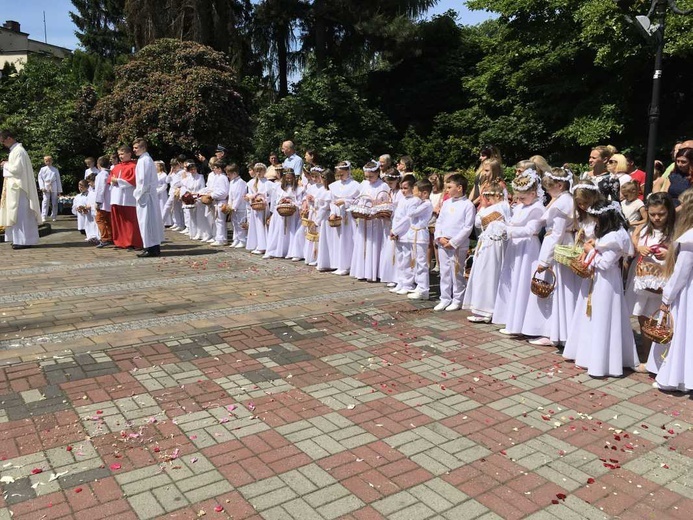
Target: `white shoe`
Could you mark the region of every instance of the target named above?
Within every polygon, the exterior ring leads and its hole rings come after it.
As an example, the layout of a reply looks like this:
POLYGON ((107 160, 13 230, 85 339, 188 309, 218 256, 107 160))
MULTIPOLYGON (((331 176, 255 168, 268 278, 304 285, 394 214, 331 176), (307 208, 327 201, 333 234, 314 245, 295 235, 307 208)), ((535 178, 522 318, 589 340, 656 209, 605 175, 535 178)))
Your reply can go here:
POLYGON ((264 251, 258 250, 256 249, 251 252, 251 254, 259 255, 263 255, 264 253, 264 251))
POLYGON ((202 240, 208 243, 211 243, 217 241, 213 238, 207 238, 209 239, 204 239, 202 240))
POLYGON ((209 245, 217 247, 218 246, 224 246, 228 245, 227 242, 224 242, 214 241, 209 245))
POLYGON ((403 288, 396 290, 395 292, 394 290, 395 294, 402 295, 413 294, 416 292, 409 289, 403 288))
POLYGON ((390 289, 389 288, 389 292, 397 294, 401 289, 401 287, 397 285, 390 289))
POLYGON ((53 218, 52 221, 55 222, 58 220, 55 218, 53 218))
POLYGON ((313 262, 311 262, 307 264, 308 266, 313 267, 317 266, 317 261, 313 262))
POLYGON ((386 284, 386 287, 391 288, 393 288, 397 286, 397 284, 393 282, 391 282, 386 284))
POLYGON ((302 260, 303 259, 298 257, 295 257, 291 258, 292 263, 293 262, 297 262, 302 260))
POLYGON ((345 276, 349 274, 349 271, 347 270, 337 270, 332 273, 335 274, 339 276, 345 276))
POLYGON ((229 246, 230 247, 232 248, 235 247, 238 242, 235 239, 234 242, 233 240, 229 246))
POLYGON ((189 233, 189 230, 186 228, 184 228, 179 230, 180 233, 183 234, 189 233))
POLYGON ((467 316, 467 320, 473 323, 490 323, 491 319, 490 317, 479 316, 477 315, 467 316))
POLYGON ((450 307, 451 302, 447 301, 440 301, 434 308, 433 310, 436 311, 441 311, 445 310, 449 305, 450 307))
POLYGON ((268 254, 265 254, 261 257, 264 259, 271 259, 272 257, 272 256, 268 254))
POLYGON ((444 309, 447 311, 456 311, 461 309, 461 305, 458 303, 453 303, 444 309))
POLYGON ((519 335, 517 334, 509 331, 505 328, 503 328, 498 331, 501 334, 510 336, 515 335, 519 335))
POLYGON ((555 344, 548 338, 544 337, 540 337, 529 341, 530 344, 538 346, 552 346, 555 344))
POLYGON ((406 296, 410 299, 415 300, 428 300, 429 298, 429 292, 424 292, 416 291, 411 293, 406 296))
POLYGON ((246 246, 245 242, 237 242, 239 243, 235 246, 233 247, 238 248, 245 248, 246 246))
POLYGON ((171 231, 178 231, 181 229, 177 226, 172 226, 169 228, 167 228, 171 231))

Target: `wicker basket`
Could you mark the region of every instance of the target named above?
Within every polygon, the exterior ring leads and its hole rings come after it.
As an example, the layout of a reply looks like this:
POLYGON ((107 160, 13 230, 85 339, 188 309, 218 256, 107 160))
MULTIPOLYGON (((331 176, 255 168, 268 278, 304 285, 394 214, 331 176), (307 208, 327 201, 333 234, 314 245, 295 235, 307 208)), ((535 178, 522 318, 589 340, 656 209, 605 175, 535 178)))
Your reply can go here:
POLYGON ((356 204, 350 207, 349 210, 354 218, 358 220, 371 220, 374 218, 373 205, 373 200, 370 196, 362 195, 358 197, 356 204))
POLYGON ((556 245, 554 248, 554 258, 556 262, 571 267, 572 262, 580 257, 583 252, 582 239, 584 236, 584 231, 580 229, 575 239, 574 245, 556 245))
POLYGON ((212 205, 214 201, 211 195, 207 194, 204 194, 200 196, 200 201, 205 205, 212 205))
POLYGON ((252 210, 259 211, 265 211, 267 207, 267 205, 265 199, 261 197, 257 197, 252 200, 250 205, 252 210))
POLYGON ((196 200, 194 195, 190 192, 186 192, 181 196, 181 200, 183 204, 188 205, 194 205, 196 200))
POLYGON ((373 207, 374 218, 387 219, 391 219, 394 211, 394 205, 392 202, 391 196, 387 193, 379 193, 373 207))
POLYGON ((641 328, 643 336, 659 344, 666 344, 670 343, 673 337, 673 324, 669 311, 656 311, 653 315, 646 319, 641 328), (661 318, 657 320, 656 316, 661 312, 661 318))
POLYGON ((302 227, 307 227, 309 226, 311 222, 309 218, 305 217, 301 217, 301 223, 302 227))
POLYGON ((295 214, 297 210, 296 206, 290 203, 284 203, 277 205, 277 212, 280 216, 285 217, 290 217, 295 214))
POLYGON ((225 203, 221 205, 220 209, 222 213, 226 215, 230 215, 233 211, 233 208, 227 204, 225 203))
POLYGON ((636 264, 634 281, 635 291, 643 290, 657 294, 661 294, 666 281, 663 275, 662 266, 653 262, 647 261, 641 256, 636 264))
POLYGON ((309 225, 307 227, 306 234, 305 236, 307 241, 314 242, 319 242, 319 234, 317 226, 314 221, 309 221, 309 225))
POLYGON ((489 226, 488 225, 495 221, 499 220, 503 220, 503 216, 498 212, 494 211, 481 219, 482 228, 485 229, 489 226))
POLYGON ((575 257, 571 262, 569 266, 572 271, 577 275, 582 278, 589 278, 593 275, 593 271, 590 267, 590 262, 583 262, 580 257, 575 257))
POLYGON ((337 228, 341 226, 342 222, 342 218, 339 216, 331 216, 328 220, 328 225, 333 228, 337 228))
POLYGON ((544 271, 551 275, 552 280, 550 283, 546 280, 536 277, 539 273, 537 269, 533 276, 531 282, 531 292, 540 298, 546 298, 550 296, 555 289, 556 277, 553 269, 550 267, 544 271))

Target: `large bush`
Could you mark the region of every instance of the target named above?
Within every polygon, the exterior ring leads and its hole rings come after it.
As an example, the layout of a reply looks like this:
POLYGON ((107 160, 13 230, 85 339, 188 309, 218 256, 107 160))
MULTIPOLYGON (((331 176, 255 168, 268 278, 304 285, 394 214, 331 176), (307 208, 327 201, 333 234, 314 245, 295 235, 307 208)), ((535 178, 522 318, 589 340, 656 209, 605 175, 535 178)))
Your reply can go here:
POLYGON ((142 49, 125 65, 116 68, 116 79, 111 93, 99 100, 93 113, 94 120, 106 146, 113 148, 122 143, 129 143, 137 136, 146 138, 155 152, 164 158, 183 151, 189 151, 212 144, 224 143, 235 157, 240 158, 248 149, 251 130, 249 116, 242 97, 238 92, 236 75, 223 54, 200 44, 169 39, 162 39, 142 49))

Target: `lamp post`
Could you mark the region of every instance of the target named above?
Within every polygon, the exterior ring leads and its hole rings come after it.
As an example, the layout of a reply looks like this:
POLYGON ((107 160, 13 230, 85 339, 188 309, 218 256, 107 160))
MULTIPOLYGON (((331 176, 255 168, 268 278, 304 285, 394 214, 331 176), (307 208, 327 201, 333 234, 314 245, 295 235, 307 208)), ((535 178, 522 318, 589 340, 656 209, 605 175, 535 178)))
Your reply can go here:
POLYGON ((635 16, 635 25, 648 40, 654 39, 656 44, 655 63, 653 78, 652 96, 649 111, 649 124, 646 166, 645 198, 652 192, 654 176, 654 167, 660 111, 659 105, 662 73, 662 64, 664 45, 664 37, 665 21, 668 8, 675 14, 686 15, 692 13, 693 9, 683 10, 676 5, 676 0, 652 0, 651 6, 647 16, 635 16), (655 24, 650 20, 654 14, 655 24))

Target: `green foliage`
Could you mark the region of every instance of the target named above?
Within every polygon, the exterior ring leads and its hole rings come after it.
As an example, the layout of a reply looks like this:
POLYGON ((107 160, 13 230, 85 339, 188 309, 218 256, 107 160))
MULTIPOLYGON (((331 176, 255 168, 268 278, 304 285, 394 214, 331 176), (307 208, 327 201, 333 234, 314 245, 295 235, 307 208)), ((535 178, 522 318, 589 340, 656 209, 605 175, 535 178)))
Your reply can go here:
POLYGON ((176 153, 193 150, 206 145, 219 142, 225 143, 234 157, 242 157, 248 148, 250 132, 250 120, 242 97, 238 92, 235 74, 224 55, 200 44, 169 39, 162 39, 142 49, 127 64, 116 68, 116 80, 111 92, 99 100, 93 112, 93 121, 107 148, 114 148, 123 143, 129 143, 137 136, 146 138, 155 153, 168 157, 176 153))
POLYGON ((56 166, 61 170, 65 193, 75 189, 76 181, 84 171, 82 160, 85 155, 91 155, 98 149, 92 129, 84 123, 84 112, 78 111, 78 104, 89 101, 90 95, 88 89, 84 90, 72 69, 70 60, 59 61, 33 56, 20 73, 0 79, 0 119, 1 125, 14 129, 30 156, 32 164, 37 171, 43 164, 43 156, 52 155, 56 166))
POLYGON ((276 151, 283 140, 292 139, 300 149, 313 148, 318 150, 326 166, 331 166, 342 160, 349 160, 356 164, 365 163, 375 154, 392 150, 396 134, 392 125, 380 110, 369 107, 365 100, 345 78, 331 70, 325 73, 305 76, 298 85, 293 95, 282 99, 260 110, 254 140, 254 148, 256 157, 265 157, 272 151, 276 151))
POLYGON ((124 10, 125 0, 71 0, 77 12, 70 12, 70 17, 78 29, 76 33, 81 45, 88 53, 113 62, 121 55, 129 54, 132 47, 132 43, 126 31, 124 10))

